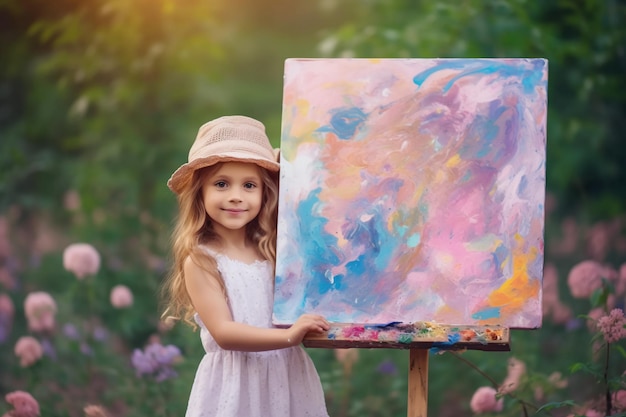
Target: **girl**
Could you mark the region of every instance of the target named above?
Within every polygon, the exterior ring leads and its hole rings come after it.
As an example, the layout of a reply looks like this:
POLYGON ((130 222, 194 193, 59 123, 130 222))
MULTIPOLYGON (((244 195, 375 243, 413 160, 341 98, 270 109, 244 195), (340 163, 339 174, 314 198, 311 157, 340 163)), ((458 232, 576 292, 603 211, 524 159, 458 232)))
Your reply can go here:
POLYGON ((200 363, 191 391, 186 416, 267 417, 328 416, 319 377, 311 360, 300 344, 306 333, 320 333, 329 329, 328 321, 317 315, 303 315, 288 329, 278 329, 271 326, 276 235, 278 182, 279 165, 261 122, 244 116, 224 116, 202 126, 190 150, 188 162, 175 171, 168 182, 168 187, 178 196, 179 215, 173 237, 174 266, 165 286, 167 305, 164 315, 183 319, 194 327, 199 326, 202 343, 206 353, 200 363))

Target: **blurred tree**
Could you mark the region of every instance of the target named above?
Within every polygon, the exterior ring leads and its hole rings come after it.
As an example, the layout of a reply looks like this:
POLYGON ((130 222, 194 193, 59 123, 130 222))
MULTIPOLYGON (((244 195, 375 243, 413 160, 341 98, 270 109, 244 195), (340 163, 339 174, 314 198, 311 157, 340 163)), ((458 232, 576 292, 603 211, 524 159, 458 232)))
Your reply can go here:
POLYGON ((270 135, 277 146, 280 123, 283 60, 290 55, 308 55, 315 45, 316 38, 309 35, 322 20, 318 7, 312 3, 294 7, 284 0, 270 6, 247 0, 228 2, 193 0, 181 4, 172 0, 98 0, 94 2, 63 0, 53 6, 41 0, 5 0, 0 3, 1 43, 0 60, 6 64, 0 70, 0 212, 18 206, 26 220, 33 211, 45 210, 64 223, 62 204, 64 193, 77 189, 88 226, 106 225, 106 232, 113 241, 147 226, 136 221, 142 211, 169 224, 175 200, 164 184, 170 173, 183 161, 199 126, 209 119, 227 113, 247 114, 266 121, 270 135))
POLYGON ((335 30, 327 31, 319 49, 328 57, 454 57, 459 58, 482 57, 543 57, 550 61, 549 92, 547 188, 557 195, 562 213, 578 213, 590 220, 620 215, 626 211, 626 171, 621 169, 626 153, 626 147, 621 145, 621 120, 626 110, 626 97, 622 92, 626 87, 626 57, 623 52, 626 41, 626 3, 615 0, 567 0, 548 2, 538 2, 527 0, 413 2, 405 0, 349 1, 357 12, 354 19, 335 30))

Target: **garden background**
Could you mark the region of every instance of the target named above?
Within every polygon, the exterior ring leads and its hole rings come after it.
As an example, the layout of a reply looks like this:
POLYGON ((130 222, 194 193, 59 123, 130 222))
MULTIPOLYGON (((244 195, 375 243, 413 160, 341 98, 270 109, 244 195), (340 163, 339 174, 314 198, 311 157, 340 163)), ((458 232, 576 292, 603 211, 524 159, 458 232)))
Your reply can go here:
MULTIPOLYGON (((531 415, 548 403, 538 414, 557 416, 603 410, 608 391, 615 412, 619 410, 626 366, 625 340, 608 342, 600 336, 594 320, 614 308, 623 308, 626 279, 626 147, 623 142, 626 101, 626 2, 617 0, 489 0, 463 1, 355 0, 273 1, 239 0, 56 0, 0 0, 0 397, 0 413, 14 409, 4 395, 16 391, 28 392, 37 400, 43 416, 183 416, 195 368, 203 353, 197 333, 185 326, 159 324, 158 288, 169 265, 169 238, 175 212, 175 198, 164 183, 183 161, 200 124, 225 114, 244 114, 263 120, 275 147, 279 144, 284 59, 294 57, 369 57, 414 58, 537 57, 549 59, 544 324, 539 331, 513 331, 511 353, 479 352, 433 354, 430 359, 429 415, 458 417, 486 411, 488 415, 531 415), (502 401, 493 407, 476 407, 475 391, 484 386, 501 389, 502 401), (73 270, 66 251, 74 243, 87 243, 89 264, 73 270), (161 347, 159 369, 146 369, 146 347, 161 347), (19 340, 34 337, 30 360, 14 353, 19 340), (515 389, 506 394, 500 387, 517 371, 515 389), (35 293, 42 309, 33 313, 26 300, 35 293)), ((408 350, 339 350, 309 349, 321 375, 331 416, 405 416, 408 350)))

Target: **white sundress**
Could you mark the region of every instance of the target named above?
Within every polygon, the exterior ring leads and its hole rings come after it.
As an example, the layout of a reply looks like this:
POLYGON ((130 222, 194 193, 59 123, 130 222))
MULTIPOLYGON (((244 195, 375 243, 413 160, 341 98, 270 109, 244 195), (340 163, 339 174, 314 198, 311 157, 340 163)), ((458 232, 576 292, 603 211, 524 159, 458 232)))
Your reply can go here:
MULTIPOLYGON (((319 377, 311 359, 301 346, 262 352, 246 352, 225 350, 220 348, 196 313, 195 319, 200 327, 200 337, 206 353, 199 364, 189 398, 186 417, 328 417, 324 396, 319 377)), ((266 261, 247 264, 210 251, 216 260, 225 284, 232 316, 234 321, 265 328, 271 327, 273 297, 272 270, 270 263, 266 261)))

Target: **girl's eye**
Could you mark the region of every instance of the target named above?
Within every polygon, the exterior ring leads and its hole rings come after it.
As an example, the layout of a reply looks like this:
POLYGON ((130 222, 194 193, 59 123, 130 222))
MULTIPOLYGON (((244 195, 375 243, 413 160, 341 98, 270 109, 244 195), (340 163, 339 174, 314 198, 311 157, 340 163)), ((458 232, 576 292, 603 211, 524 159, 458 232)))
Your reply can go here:
POLYGON ((215 183, 215 186, 218 188, 225 188, 227 185, 228 184, 224 181, 219 181, 215 183))
POLYGON ((252 183, 246 183, 245 185, 244 183, 244 188, 248 189, 252 189, 256 188, 256 184, 252 183))

